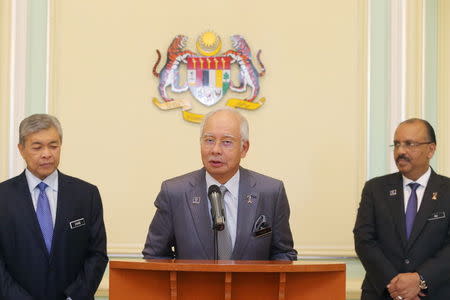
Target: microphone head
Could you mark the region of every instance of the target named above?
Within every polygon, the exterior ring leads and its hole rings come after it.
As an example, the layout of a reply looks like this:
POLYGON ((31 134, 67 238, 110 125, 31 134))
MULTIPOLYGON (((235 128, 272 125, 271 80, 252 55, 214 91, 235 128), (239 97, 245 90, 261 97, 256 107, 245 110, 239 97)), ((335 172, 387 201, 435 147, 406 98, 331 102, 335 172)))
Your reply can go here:
POLYGON ((220 188, 216 185, 211 185, 208 190, 208 195, 209 197, 212 193, 216 193, 221 194, 221 192, 220 188))

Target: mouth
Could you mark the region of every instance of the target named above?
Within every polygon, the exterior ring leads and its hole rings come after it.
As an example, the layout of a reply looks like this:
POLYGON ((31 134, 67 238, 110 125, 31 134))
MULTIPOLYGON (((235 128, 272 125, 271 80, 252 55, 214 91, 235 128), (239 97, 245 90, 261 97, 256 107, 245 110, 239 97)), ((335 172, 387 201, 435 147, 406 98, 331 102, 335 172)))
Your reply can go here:
POLYGON ((217 168, 223 166, 224 164, 225 163, 220 160, 216 160, 212 159, 213 160, 209 160, 209 164, 212 166, 217 168))
POLYGON ((43 163, 39 165, 41 168, 46 168, 53 167, 53 163, 49 162, 47 163, 43 163))

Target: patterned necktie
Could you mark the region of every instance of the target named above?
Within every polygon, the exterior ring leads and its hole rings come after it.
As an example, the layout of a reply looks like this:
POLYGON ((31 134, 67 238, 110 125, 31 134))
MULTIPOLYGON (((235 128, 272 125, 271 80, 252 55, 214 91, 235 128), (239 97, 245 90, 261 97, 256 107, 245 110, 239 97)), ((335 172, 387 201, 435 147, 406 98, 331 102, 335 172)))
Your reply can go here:
POLYGON ((38 198, 37 206, 36 211, 37 217, 41 230, 46 246, 49 254, 51 250, 53 232, 53 224, 51 212, 48 198, 45 192, 46 187, 47 189, 47 183, 42 182, 37 185, 40 191, 38 198))
POLYGON ((232 243, 228 225, 226 222, 226 207, 224 199, 225 199, 225 195, 227 191, 227 188, 223 185, 221 185, 220 188, 222 196, 221 203, 222 207, 224 208, 225 226, 224 230, 218 232, 218 256, 219 260, 227 260, 231 259, 232 251, 232 243))
POLYGON ((409 239, 413 226, 414 222, 417 212, 417 207, 418 203, 416 191, 420 184, 416 183, 411 183, 407 185, 410 186, 411 190, 411 194, 408 201, 406 212, 406 231, 407 239, 409 239))

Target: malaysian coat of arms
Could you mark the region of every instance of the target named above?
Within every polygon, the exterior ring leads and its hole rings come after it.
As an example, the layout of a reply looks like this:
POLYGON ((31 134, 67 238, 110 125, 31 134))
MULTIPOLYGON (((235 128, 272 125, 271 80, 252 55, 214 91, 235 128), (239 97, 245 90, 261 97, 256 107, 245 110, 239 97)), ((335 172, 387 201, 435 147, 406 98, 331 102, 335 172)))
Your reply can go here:
POLYGON ((186 48, 188 37, 183 35, 177 35, 168 47, 166 63, 158 73, 157 69, 162 57, 160 51, 156 50, 158 57, 153 69, 153 74, 159 79, 158 88, 161 99, 153 98, 153 103, 162 110, 181 109, 184 120, 196 123, 200 123, 203 118, 202 114, 192 112, 192 102, 186 98, 175 99, 168 95, 168 91, 175 93, 185 93, 189 91, 196 100, 206 107, 214 106, 226 95, 229 90, 236 93, 245 93, 249 96, 243 99, 237 98, 228 98, 225 105, 236 108, 255 110, 265 103, 265 98, 257 99, 260 89, 259 78, 265 74, 265 68, 260 58, 261 50, 258 51, 256 58, 261 70, 259 72, 253 63, 251 50, 243 36, 239 35, 231 36, 232 49, 219 53, 222 47, 221 38, 213 32, 209 31, 200 35, 195 43, 198 54, 186 48), (237 82, 233 79, 232 70, 238 70, 237 82), (182 81, 181 75, 185 76, 182 81), (184 72, 180 72, 183 67, 184 72))

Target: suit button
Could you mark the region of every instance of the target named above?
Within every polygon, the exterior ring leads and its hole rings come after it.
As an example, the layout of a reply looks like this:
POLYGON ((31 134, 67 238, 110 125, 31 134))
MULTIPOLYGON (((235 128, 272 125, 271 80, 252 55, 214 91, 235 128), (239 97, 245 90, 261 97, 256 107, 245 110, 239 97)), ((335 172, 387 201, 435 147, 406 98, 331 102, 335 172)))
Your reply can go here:
POLYGON ((404 262, 406 264, 410 264, 410 260, 409 259, 405 259, 404 262))

